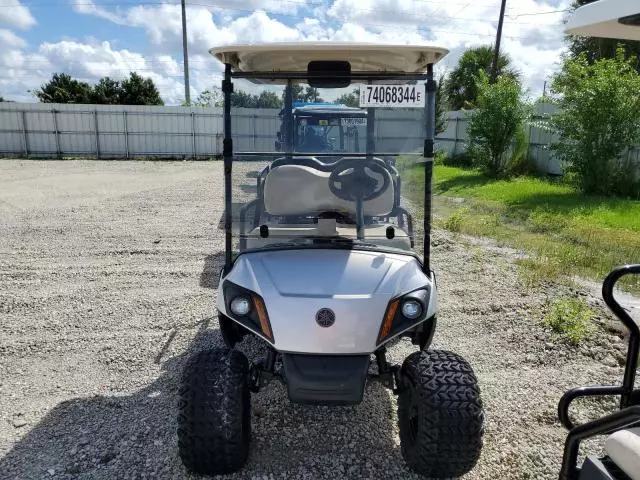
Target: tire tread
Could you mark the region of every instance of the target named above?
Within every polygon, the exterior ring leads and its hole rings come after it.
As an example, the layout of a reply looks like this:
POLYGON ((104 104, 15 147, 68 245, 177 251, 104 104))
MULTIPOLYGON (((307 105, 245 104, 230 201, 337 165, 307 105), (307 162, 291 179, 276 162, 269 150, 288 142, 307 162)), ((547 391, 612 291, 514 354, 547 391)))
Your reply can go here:
POLYGON ((248 361, 244 354, 236 350, 211 349, 197 353, 188 362, 185 368, 179 391, 178 438, 178 450, 183 463, 187 469, 195 473, 210 475, 225 474, 235 472, 244 466, 248 457, 251 421, 250 416, 250 395, 248 385, 248 361))
POLYGON ((473 469, 479 458, 483 443, 484 425, 483 406, 476 377, 469 363, 455 353, 442 350, 426 350, 413 353, 405 361, 402 368, 402 374, 408 382, 407 387, 413 392, 402 392, 398 401, 398 413, 402 453, 408 465, 417 472, 433 478, 453 478, 461 476, 473 469), (418 432, 414 441, 409 432, 409 411, 410 393, 418 394, 419 402, 418 432))

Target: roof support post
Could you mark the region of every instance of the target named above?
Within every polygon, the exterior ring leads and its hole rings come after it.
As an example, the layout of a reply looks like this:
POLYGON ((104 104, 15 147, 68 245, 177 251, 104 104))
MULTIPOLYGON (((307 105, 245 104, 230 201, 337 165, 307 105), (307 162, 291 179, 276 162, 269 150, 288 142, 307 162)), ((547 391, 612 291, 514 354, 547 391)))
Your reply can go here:
POLYGON ((225 274, 231 269, 233 255, 232 236, 232 172, 233 150, 231 124, 231 94, 233 91, 233 84, 231 78, 231 64, 225 64, 225 75, 222 83, 222 87, 224 99, 224 129, 223 150, 224 168, 225 222, 225 274))
MULTIPOLYGON (((366 146, 367 162, 372 162, 376 146, 375 145, 375 109, 371 107, 367 107, 367 131, 366 146)), ((365 236, 364 233, 364 207, 362 199, 358 198, 356 206, 356 216, 357 238, 359 240, 364 240, 365 236)), ((371 84, 371 80, 367 83, 371 84)))
POLYGON ((433 64, 429 64, 427 68, 426 97, 425 107, 426 109, 426 131, 423 156, 424 156, 425 175, 424 180, 424 232, 423 237, 424 259, 423 269, 425 273, 430 274, 430 245, 431 231, 432 209, 432 184, 434 153, 435 125, 435 111, 436 91, 437 87, 434 78, 433 64))
POLYGON ((293 92, 291 79, 288 79, 285 89, 284 108, 284 118, 285 150, 286 156, 290 159, 292 158, 293 148, 294 129, 292 109, 293 111, 293 92))

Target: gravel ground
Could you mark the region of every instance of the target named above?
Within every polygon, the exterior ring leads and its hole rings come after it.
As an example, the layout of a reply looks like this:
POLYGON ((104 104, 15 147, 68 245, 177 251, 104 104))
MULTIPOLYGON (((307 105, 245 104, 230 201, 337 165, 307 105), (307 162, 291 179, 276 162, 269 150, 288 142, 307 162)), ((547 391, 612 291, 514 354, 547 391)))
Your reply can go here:
MULTIPOLYGON (((189 478, 176 455, 176 385, 186 357, 201 347, 222 344, 213 310, 217 276, 222 260, 222 164, 182 162, 4 161, 0 166, 0 479, 73 478, 99 479, 128 478, 189 478)), ((557 479, 565 433, 556 420, 556 404, 564 391, 576 385, 619 382, 625 341, 609 324, 601 303, 585 288, 578 292, 555 286, 533 290, 521 285, 514 261, 519 254, 486 241, 435 231, 432 261, 438 277, 440 315, 434 346, 455 351, 470 361, 478 376, 486 409, 485 448, 476 469, 464 479, 557 479), (583 296, 599 310, 600 333, 578 350, 556 342, 541 323, 548 298, 564 293, 583 296)), ((290 404, 283 387, 277 381, 253 398, 254 437, 249 465, 232 479, 419 478, 404 467, 399 448, 394 396, 377 383, 369 384, 362 405, 341 408, 307 407, 290 404)), ((582 420, 603 414, 608 403, 579 404, 576 415, 582 420)), ((250 194, 257 165, 246 164, 235 167, 248 173, 239 190, 250 194)), ((397 363, 416 348, 403 341, 389 352, 397 363)), ((263 346, 254 341, 242 347, 251 357, 259 356, 263 346)))

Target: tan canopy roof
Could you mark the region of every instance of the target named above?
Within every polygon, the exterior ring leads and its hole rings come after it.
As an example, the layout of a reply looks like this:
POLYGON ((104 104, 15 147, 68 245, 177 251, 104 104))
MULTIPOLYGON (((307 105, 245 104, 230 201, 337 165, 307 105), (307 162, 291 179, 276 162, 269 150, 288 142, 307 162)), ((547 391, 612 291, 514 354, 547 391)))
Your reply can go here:
POLYGON ((448 53, 447 49, 431 46, 409 45, 395 45, 360 43, 312 42, 293 42, 291 43, 271 43, 223 46, 210 49, 209 52, 225 64, 230 63, 234 71, 243 72, 306 72, 308 63, 314 60, 341 60, 350 62, 352 71, 365 72, 381 72, 424 73, 429 63, 436 63, 448 53))

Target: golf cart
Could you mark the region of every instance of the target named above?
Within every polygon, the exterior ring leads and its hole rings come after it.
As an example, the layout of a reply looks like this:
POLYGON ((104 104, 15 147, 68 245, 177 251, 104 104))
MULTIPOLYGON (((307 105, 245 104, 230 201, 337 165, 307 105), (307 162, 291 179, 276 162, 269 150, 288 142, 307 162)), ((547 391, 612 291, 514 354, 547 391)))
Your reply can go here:
MULTIPOLYGON (((293 121, 293 127, 291 131, 293 148, 293 152, 336 152, 335 160, 339 159, 341 154, 348 152, 364 152, 364 146, 358 141, 366 135, 367 112, 361 109, 338 104, 334 104, 323 102, 293 102, 291 114, 293 121)), ((280 112, 281 126, 277 133, 277 139, 275 145, 276 151, 282 152, 286 144, 284 140, 289 133, 286 107, 280 112)), ((332 159, 328 158, 322 160, 329 161, 332 159)))
MULTIPOLYGON (((558 404, 558 415, 561 423, 568 431, 559 479, 564 480, 640 480, 640 390, 634 387, 640 349, 640 329, 636 322, 614 297, 615 284, 625 275, 640 275, 640 264, 617 267, 605 278, 602 288, 602 295, 606 304, 628 331, 629 341, 622 384, 613 386, 592 386, 575 388, 565 393, 558 404), (573 423, 569 414, 570 405, 576 398, 595 397, 620 396, 619 411, 598 419, 579 425, 573 423), (607 435, 604 447, 605 454, 602 458, 589 454, 579 468, 577 464, 580 443, 586 439, 602 435, 607 435)), ((568 34, 635 40, 640 40, 640 7, 637 0, 600 0, 576 9, 565 26, 568 34)))
POLYGON ((250 397, 275 378, 285 384, 290 402, 317 405, 351 405, 361 403, 368 380, 377 380, 398 395, 398 417, 402 456, 410 468, 431 478, 458 477, 473 469, 480 455, 484 430, 484 413, 477 380, 470 364, 456 353, 429 348, 437 322, 436 281, 430 263, 431 192, 435 122, 434 64, 446 55, 444 48, 348 43, 273 43, 219 47, 210 52, 225 65, 224 83, 225 263, 220 275, 217 302, 219 328, 227 347, 195 353, 185 368, 180 395, 178 439, 180 456, 188 470, 202 474, 222 474, 240 470, 247 461, 250 443, 251 421, 250 397), (293 129, 292 83, 321 89, 323 97, 336 97, 355 84, 361 87, 360 107, 367 110, 367 124, 361 133, 363 151, 356 151, 355 143, 330 162, 321 161, 337 153, 324 151, 294 152, 293 135, 285 135, 281 157, 269 162, 275 152, 234 152, 230 102, 235 80, 284 88, 286 132, 293 129), (415 253, 411 214, 400 205, 399 178, 403 171, 424 179, 424 191, 420 196, 423 231, 422 254, 415 253), (373 126, 377 108, 402 110, 411 126, 421 125, 422 137, 419 143, 406 138, 407 129, 398 118, 373 126), (258 336, 267 351, 263 360, 252 364, 235 346, 247 336, 258 336), (387 348, 408 338, 418 348, 399 365, 391 365, 386 356, 387 348), (260 172, 256 195, 246 183, 248 172, 260 172), (402 158, 403 169, 395 169, 380 157, 402 158), (244 206, 235 222, 231 207, 239 199, 244 206))

